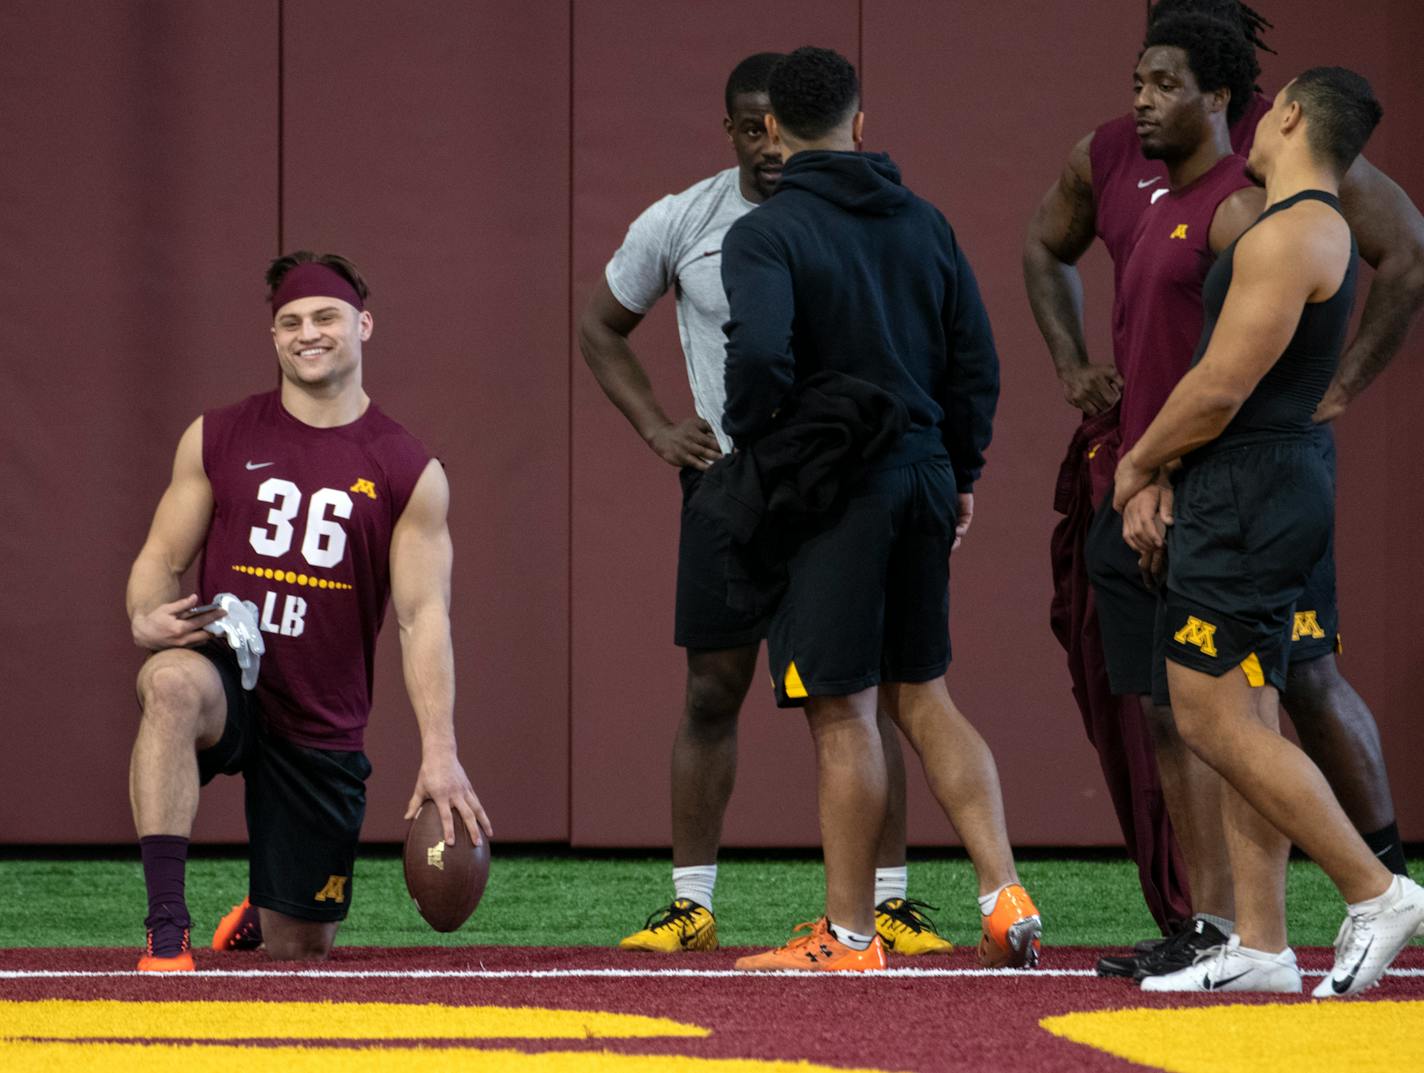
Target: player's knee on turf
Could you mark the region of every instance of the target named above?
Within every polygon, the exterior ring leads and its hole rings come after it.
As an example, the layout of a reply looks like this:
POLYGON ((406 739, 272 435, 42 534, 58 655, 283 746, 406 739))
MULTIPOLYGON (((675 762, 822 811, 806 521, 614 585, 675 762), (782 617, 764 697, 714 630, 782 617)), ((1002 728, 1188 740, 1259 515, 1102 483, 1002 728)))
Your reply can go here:
POLYGON ((263 908, 261 912, 264 951, 271 960, 322 961, 329 956, 338 926, 335 922, 329 923, 298 920, 263 908))

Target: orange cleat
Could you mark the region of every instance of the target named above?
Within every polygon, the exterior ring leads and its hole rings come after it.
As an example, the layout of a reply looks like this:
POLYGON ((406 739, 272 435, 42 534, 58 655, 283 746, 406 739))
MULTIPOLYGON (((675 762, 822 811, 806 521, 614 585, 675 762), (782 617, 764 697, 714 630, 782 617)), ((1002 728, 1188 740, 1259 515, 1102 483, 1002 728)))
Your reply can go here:
POLYGON ((251 905, 247 897, 242 902, 227 913, 218 924, 211 945, 214 951, 254 950, 262 945, 261 921, 258 908, 251 905))
POLYGON ((1011 884, 999 891, 992 913, 982 917, 982 933, 978 951, 979 964, 989 968, 1012 967, 1035 967, 1040 959, 1042 924, 1039 912, 1023 887, 1018 884, 1011 884))
POLYGON ((813 923, 802 923, 793 930, 793 937, 785 946, 767 952, 738 959, 735 964, 737 970, 772 972, 875 971, 887 969, 887 960, 881 939, 877 934, 869 947, 863 950, 857 950, 843 944, 832 935, 827 917, 823 917, 813 923), (797 936, 803 930, 809 934, 797 936))
POLYGON ((147 933, 145 953, 139 960, 137 967, 138 972, 192 972, 196 970, 190 950, 189 930, 184 928, 181 949, 177 955, 165 957, 158 957, 153 954, 153 934, 151 928, 147 933))

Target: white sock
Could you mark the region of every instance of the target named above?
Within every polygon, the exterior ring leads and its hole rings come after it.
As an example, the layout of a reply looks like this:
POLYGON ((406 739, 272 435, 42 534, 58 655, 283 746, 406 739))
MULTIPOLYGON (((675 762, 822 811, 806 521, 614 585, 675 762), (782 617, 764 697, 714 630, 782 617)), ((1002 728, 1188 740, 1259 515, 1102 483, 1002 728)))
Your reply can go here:
POLYGON ((999 895, 1010 884, 1006 884, 989 893, 978 896, 978 903, 981 911, 981 915, 988 916, 992 914, 999 895))
POLYGON ((1205 913, 1195 913, 1194 919, 1203 921, 1212 925, 1228 937, 1234 932, 1234 921, 1226 918, 1205 913))
POLYGON ((1390 885, 1378 896, 1348 905, 1348 910, 1353 913, 1371 913, 1379 911, 1393 904, 1403 892, 1403 885, 1399 876, 1392 876, 1390 885))
POLYGON ((892 898, 905 899, 907 895, 907 866, 903 865, 895 868, 876 868, 875 875, 874 901, 877 906, 892 898))
POLYGON ((690 899, 713 913, 713 890, 715 885, 717 870, 716 862, 712 864, 673 868, 672 875, 676 899, 690 899))
POLYGON ((866 950, 871 944, 875 935, 863 935, 853 932, 830 921, 829 929, 834 937, 844 945, 856 950, 866 950))

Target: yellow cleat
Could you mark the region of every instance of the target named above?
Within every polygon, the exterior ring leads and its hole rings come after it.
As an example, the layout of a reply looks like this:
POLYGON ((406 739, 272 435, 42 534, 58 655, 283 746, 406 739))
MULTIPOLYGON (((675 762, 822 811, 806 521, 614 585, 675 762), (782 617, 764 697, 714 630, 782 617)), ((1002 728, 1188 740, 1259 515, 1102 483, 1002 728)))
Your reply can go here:
POLYGON ((676 899, 670 905, 651 914, 642 929, 622 939, 617 946, 621 949, 665 953, 675 953, 685 951, 710 951, 718 948, 715 918, 709 910, 688 899, 676 899))
POLYGON ((926 954, 950 954, 953 950, 953 944, 938 934, 936 926, 922 910, 937 908, 923 902, 892 897, 876 906, 876 930, 887 950, 898 955, 911 956, 926 954))

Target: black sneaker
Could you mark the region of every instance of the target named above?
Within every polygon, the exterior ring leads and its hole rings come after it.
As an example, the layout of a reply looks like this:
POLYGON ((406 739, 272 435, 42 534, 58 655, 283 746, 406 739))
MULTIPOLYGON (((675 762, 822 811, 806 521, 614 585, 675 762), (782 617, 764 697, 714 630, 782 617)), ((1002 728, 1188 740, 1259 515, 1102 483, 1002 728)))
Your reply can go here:
POLYGON ((1225 944, 1229 937, 1213 925, 1195 918, 1185 927, 1164 940, 1157 948, 1145 954, 1122 957, 1109 957, 1100 959, 1096 967, 1098 975, 1130 978, 1137 980, 1173 972, 1192 964, 1201 951, 1225 944))

